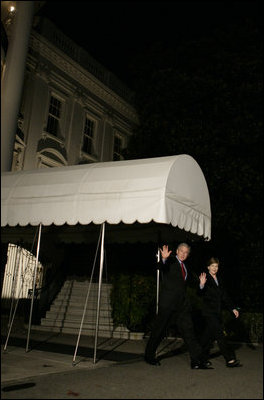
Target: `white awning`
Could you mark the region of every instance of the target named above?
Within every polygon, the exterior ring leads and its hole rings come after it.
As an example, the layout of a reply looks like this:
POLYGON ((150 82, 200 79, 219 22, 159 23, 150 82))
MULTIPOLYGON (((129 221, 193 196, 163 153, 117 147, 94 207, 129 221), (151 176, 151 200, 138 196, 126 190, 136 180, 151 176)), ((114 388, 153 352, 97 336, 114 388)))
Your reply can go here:
POLYGON ((195 160, 190 155, 179 155, 166 157, 110 162, 105 162, 71 166, 2 173, 1 226, 25 226, 29 224, 35 226, 41 223, 45 226, 53 224, 58 225, 75 225, 79 223, 85 225, 92 223, 99 224, 106 222, 110 224, 117 224, 121 222, 131 224, 135 222, 144 223, 154 222, 168 224, 211 240, 211 218, 210 201, 207 184, 201 169, 195 160))

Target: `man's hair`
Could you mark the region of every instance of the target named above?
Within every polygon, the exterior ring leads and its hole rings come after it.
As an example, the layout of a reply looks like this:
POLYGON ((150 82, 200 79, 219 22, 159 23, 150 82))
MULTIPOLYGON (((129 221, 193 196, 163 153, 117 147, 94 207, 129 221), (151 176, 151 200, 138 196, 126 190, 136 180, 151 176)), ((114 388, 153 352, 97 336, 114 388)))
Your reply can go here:
POLYGON ((180 247, 184 247, 188 248, 189 252, 191 251, 191 248, 187 243, 183 242, 179 244, 178 243, 177 249, 176 249, 177 251, 180 247))

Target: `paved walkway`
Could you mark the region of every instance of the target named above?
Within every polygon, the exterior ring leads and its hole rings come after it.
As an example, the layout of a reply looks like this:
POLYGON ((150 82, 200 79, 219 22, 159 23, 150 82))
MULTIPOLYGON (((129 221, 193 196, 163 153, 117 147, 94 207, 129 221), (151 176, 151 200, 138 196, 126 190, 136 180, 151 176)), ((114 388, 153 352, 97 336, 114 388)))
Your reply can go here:
POLYGON ((2 349, 1 353, 2 363, 2 373, 1 398, 6 399, 67 399, 71 398, 90 399, 147 399, 151 398, 166 399, 263 399, 263 345, 235 344, 237 356, 243 363, 243 367, 231 369, 226 368, 223 357, 218 353, 215 347, 212 352, 212 360, 214 369, 206 370, 191 370, 188 355, 180 339, 168 339, 163 341, 159 348, 159 354, 161 358, 161 366, 150 366, 144 362, 143 357, 146 340, 98 339, 96 363, 93 363, 94 349, 94 338, 81 336, 75 359, 77 336, 31 331, 29 351, 25 353, 27 334, 27 329, 17 329, 9 338, 6 350, 3 350, 7 335, 2 334, 2 349))

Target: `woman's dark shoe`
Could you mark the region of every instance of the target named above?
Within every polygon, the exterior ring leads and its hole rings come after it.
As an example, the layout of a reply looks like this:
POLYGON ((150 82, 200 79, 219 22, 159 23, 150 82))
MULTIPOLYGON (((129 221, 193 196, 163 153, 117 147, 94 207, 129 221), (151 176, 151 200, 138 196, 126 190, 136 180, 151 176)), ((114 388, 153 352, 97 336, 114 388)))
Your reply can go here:
POLYGON ((232 368, 237 367, 241 367, 242 365, 239 360, 235 360, 232 362, 227 362, 226 365, 227 367, 232 368))

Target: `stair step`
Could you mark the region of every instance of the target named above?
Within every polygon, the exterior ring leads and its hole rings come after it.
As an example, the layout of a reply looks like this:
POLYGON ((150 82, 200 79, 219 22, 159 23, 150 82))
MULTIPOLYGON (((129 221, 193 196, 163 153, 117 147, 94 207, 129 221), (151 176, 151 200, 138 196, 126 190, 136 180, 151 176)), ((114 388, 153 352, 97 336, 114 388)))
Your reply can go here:
MULTIPOLYGON (((50 310, 48 311, 58 311, 65 312, 69 311, 78 312, 78 310, 82 313, 85 307, 85 303, 72 302, 70 303, 59 303, 55 302, 50 306, 50 310)), ((111 308, 109 304, 105 302, 101 302, 100 305, 100 310, 108 311, 111 312, 111 308)), ((86 306, 86 310, 97 310, 97 303, 87 303, 86 306)))
MULTIPOLYGON (((89 293, 98 294, 98 288, 94 287, 92 287, 91 286, 90 291, 88 286, 82 286, 78 287, 62 287, 60 293, 68 293, 66 294, 73 293, 78 293, 85 294, 85 296, 88 292, 89 290, 89 293)), ((110 295, 111 291, 111 288, 107 288, 101 287, 101 291, 100 289, 101 294, 106 294, 110 295)))
MULTIPOLYGON (((41 319, 41 325, 34 327, 39 330, 45 330, 69 333, 78 333, 81 325, 85 304, 86 302, 86 309, 82 327, 83 334, 91 335, 95 335, 97 312, 99 283, 91 283, 88 300, 87 297, 89 286, 89 280, 81 281, 67 280, 53 302, 45 317, 41 319)), ((129 338, 131 332, 125 328, 118 329, 114 329, 113 320, 111 316, 112 310, 110 302, 110 296, 112 285, 108 284, 102 283, 100 301, 100 312, 98 324, 98 337, 108 337, 129 338)))
MULTIPOLYGON (((64 327, 67 328, 79 328, 81 324, 81 320, 66 320, 60 321, 62 320, 47 319, 43 319, 45 320, 41 320, 41 326, 59 327, 60 328, 64 327)), ((103 322, 99 320, 98 330, 104 330, 108 329, 112 330, 114 325, 112 324, 114 323, 103 322)), ((96 321, 90 321, 88 322, 84 321, 82 325, 84 330, 85 329, 91 329, 91 330, 95 329, 96 323, 96 321)))
MULTIPOLYGON (((65 282, 62 286, 62 288, 81 288, 85 287, 88 288, 89 286, 97 290, 99 286, 99 284, 97 283, 92 283, 91 285, 89 281, 78 282, 76 281, 67 281, 69 282, 65 282)), ((103 289, 109 290, 112 288, 112 284, 103 284, 102 282, 101 287, 103 289)))
MULTIPOLYGON (((79 321, 82 319, 82 315, 80 314, 73 314, 55 313, 47 313, 45 319, 46 320, 59 320, 63 321, 67 320, 72 321, 79 321)), ((91 320, 91 321, 95 321, 97 317, 95 312, 92 314, 86 314, 84 317, 84 321, 91 320)), ((113 323, 113 319, 106 315, 101 315, 101 313, 100 312, 99 319, 101 321, 105 321, 111 323, 113 323)))
MULTIPOLYGON (((89 286, 91 290, 98 290, 100 284, 92 283, 91 286, 89 282, 76 282, 68 283, 68 282, 62 285, 63 290, 64 289, 71 290, 69 289, 87 288, 88 290, 89 286)), ((101 284, 101 290, 111 290, 112 286, 111 284, 101 284)))
MULTIPOLYGON (((62 305, 68 305, 72 303, 79 304, 79 307, 83 307, 86 301, 86 300, 83 296, 83 298, 74 297, 72 298, 68 297, 61 298, 63 297, 56 297, 56 299, 54 299, 53 304, 62 305)), ((98 300, 97 298, 91 299, 89 298, 87 301, 87 305, 97 306, 98 300)), ((100 304, 110 304, 110 303, 109 299, 102 297, 100 299, 100 304)))
MULTIPOLYGON (((101 330, 100 333, 98 331, 98 336, 100 337, 113 338, 128 339, 135 340, 142 340, 144 335, 143 333, 139 332, 131 332, 125 328, 120 330, 118 329, 119 327, 112 331, 106 330, 101 330)), ((78 335, 79 333, 80 328, 66 328, 64 327, 62 328, 50 326, 46 326, 32 325, 31 328, 33 330, 48 332, 56 332, 69 334, 78 335)), ((85 329, 83 328, 81 332, 82 335, 90 336, 95 337, 95 329, 85 329)))
MULTIPOLYGON (((98 285, 92 285, 87 284, 83 285, 63 285, 61 289, 64 290, 89 290, 89 286, 90 288, 90 290, 98 291, 99 287, 98 285)), ((101 291, 103 291, 110 292, 112 288, 112 284, 111 286, 101 286, 101 291)))
MULTIPOLYGON (((65 310, 57 309, 57 310, 53 308, 50 310, 46 312, 46 317, 52 318, 53 317, 62 317, 62 318, 67 314, 67 315, 72 317, 73 318, 78 318, 82 317, 84 310, 76 309, 72 308, 72 307, 66 311, 68 312, 66 313, 65 310)), ((104 317, 107 318, 112 319, 110 310, 106 310, 100 309, 100 317, 104 317)), ((98 313, 96 309, 86 309, 85 312, 85 316, 94 316, 98 313)))
MULTIPOLYGON (((84 301, 88 298, 88 300, 97 300, 98 296, 98 293, 96 292, 90 292, 88 295, 88 292, 84 291, 82 292, 78 291, 69 293, 61 291, 60 291, 57 296, 56 298, 59 299, 64 299, 75 298, 79 300, 84 301)), ((100 298, 107 299, 109 302, 110 296, 111 295, 104 292, 101 292, 100 294, 100 298)))

